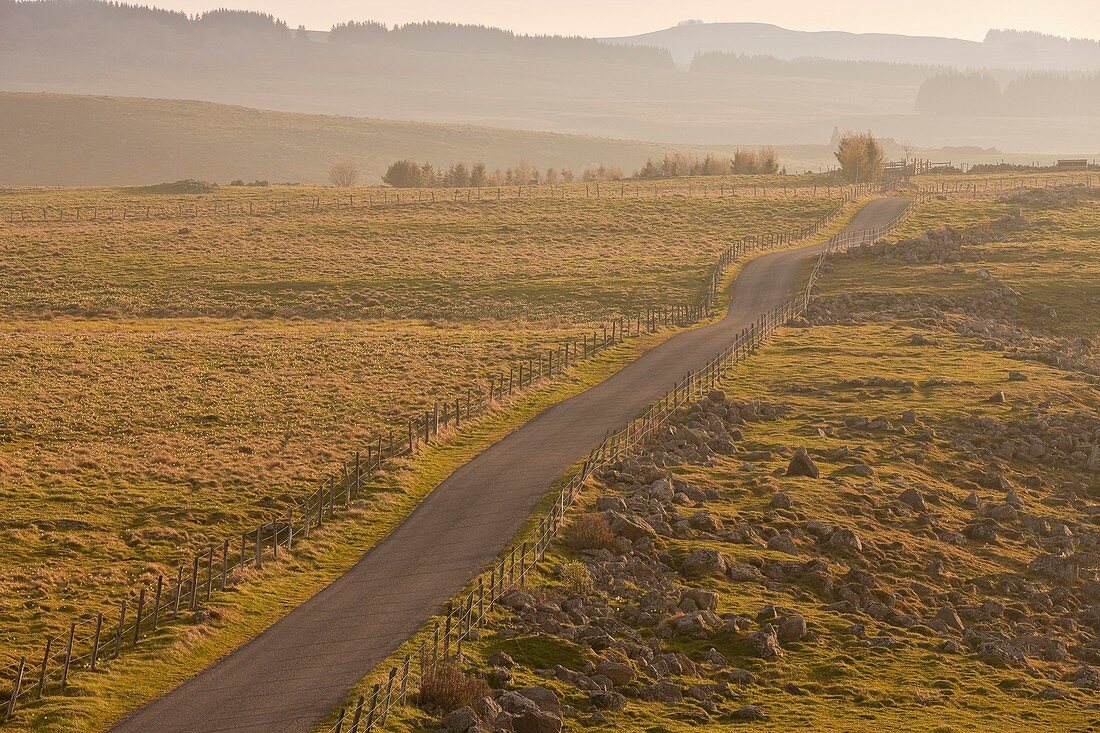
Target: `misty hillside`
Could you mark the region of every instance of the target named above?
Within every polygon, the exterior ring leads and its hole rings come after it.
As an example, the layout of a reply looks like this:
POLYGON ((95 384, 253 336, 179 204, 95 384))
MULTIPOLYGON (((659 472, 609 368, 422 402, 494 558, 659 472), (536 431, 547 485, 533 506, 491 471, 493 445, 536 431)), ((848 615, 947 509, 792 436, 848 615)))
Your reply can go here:
MULTIPOLYGON (((1100 150, 1100 125, 1055 106, 1037 106, 1044 118, 997 115, 995 126, 978 117, 915 111, 920 87, 929 77, 951 70, 942 64, 842 62, 823 58, 780 60, 778 47, 770 59, 743 61, 701 56, 693 69, 675 66, 667 49, 602 43, 593 39, 524 36, 490 28, 429 23, 390 28, 376 23, 347 23, 323 33, 292 29, 273 16, 237 11, 216 11, 191 17, 181 13, 82 0, 34 2, 0 1, 0 90, 198 100, 291 112, 461 124, 698 145, 825 144, 834 128, 871 129, 885 136, 929 146, 968 145, 1030 151, 1100 150)), ((995 71, 999 83, 1010 82, 1013 72, 995 71)), ((957 42, 932 38, 946 50, 957 42)), ((704 32, 709 26, 673 31, 704 32)))
MULTIPOLYGON (((329 166, 338 161, 351 161, 359 168, 364 184, 377 184, 390 163, 403 158, 426 160, 442 166, 459 161, 482 161, 491 169, 511 167, 526 157, 533 165, 577 170, 603 163, 632 171, 647 159, 668 153, 734 152, 576 136, 451 125, 424 124, 274 112, 200 102, 103 97, 0 93, 0 119, 4 120, 5 134, 0 136, 0 185, 64 185, 141 184, 192 178, 224 183, 235 179, 327 183, 329 166)), ((822 145, 809 154, 821 158, 827 153, 822 145)))
POLYGON ((855 33, 836 31, 796 31, 765 23, 714 23, 686 22, 672 28, 634 36, 604 39, 611 43, 645 45, 669 50, 677 63, 688 65, 697 54, 708 52, 732 52, 748 55, 770 55, 784 60, 802 57, 928 65, 942 65, 963 68, 995 68, 1080 70, 1100 69, 1100 42, 1084 39, 1067 39, 1038 33, 1009 30, 990 30, 982 42, 948 38, 875 33, 855 33))

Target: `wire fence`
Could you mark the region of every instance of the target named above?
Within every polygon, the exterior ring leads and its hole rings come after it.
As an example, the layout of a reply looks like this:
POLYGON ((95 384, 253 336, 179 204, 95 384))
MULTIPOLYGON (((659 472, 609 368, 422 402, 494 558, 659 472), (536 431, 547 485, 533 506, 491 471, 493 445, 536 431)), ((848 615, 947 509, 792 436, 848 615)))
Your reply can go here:
POLYGON ((1093 175, 1077 175, 1057 174, 1059 175, 1017 177, 993 179, 989 178, 972 181, 942 181, 937 184, 918 186, 917 192, 923 194, 933 194, 977 197, 982 195, 997 194, 1024 189, 1048 188, 1083 187, 1092 188, 1094 181, 1093 175))
POLYGON ((853 197, 867 184, 832 185, 824 184, 771 186, 720 184, 694 184, 677 181, 643 182, 582 183, 563 186, 513 186, 486 188, 369 189, 352 193, 264 196, 241 195, 219 198, 215 195, 194 195, 174 201, 167 195, 153 203, 136 200, 105 203, 76 201, 8 206, 3 220, 10 224, 29 223, 111 222, 271 216, 333 212, 365 212, 378 207, 466 203, 526 201, 688 198, 695 199, 773 199, 853 197))
POLYGON ((579 335, 545 351, 534 353, 474 382, 454 398, 435 402, 431 410, 414 415, 381 434, 343 461, 317 487, 283 509, 268 514, 251 529, 198 550, 172 576, 158 575, 153 581, 140 583, 112 607, 86 614, 68 623, 68 633, 45 639, 40 651, 0 660, 0 702, 3 719, 13 716, 18 707, 51 692, 66 692, 72 673, 95 670, 136 646, 162 628, 205 606, 213 597, 293 551, 294 547, 348 510, 367 494, 367 483, 394 459, 408 456, 460 428, 464 422, 489 411, 512 396, 540 384, 584 360, 594 358, 615 345, 665 328, 685 326, 713 316, 713 303, 727 265, 752 252, 785 246, 816 234, 841 216, 849 202, 872 191, 869 186, 855 187, 817 221, 787 232, 747 236, 725 247, 716 258, 706 292, 699 301, 649 307, 608 321, 596 330, 579 335))

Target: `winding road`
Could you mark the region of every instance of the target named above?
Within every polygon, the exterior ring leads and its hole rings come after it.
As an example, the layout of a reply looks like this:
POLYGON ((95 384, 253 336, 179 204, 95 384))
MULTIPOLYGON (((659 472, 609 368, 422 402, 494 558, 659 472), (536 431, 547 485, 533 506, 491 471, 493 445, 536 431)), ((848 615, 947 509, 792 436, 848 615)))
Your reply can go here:
MULTIPOLYGON (((349 689, 423 625, 437 609, 491 563, 518 530, 556 479, 602 440, 607 431, 621 427, 690 371, 701 367, 761 313, 787 300, 796 290, 802 262, 818 253, 820 244, 762 255, 745 265, 733 285, 731 307, 722 321, 675 335, 601 383, 550 408, 467 463, 442 482, 389 537, 364 555, 348 572, 246 644, 168 694, 145 705, 112 729, 116 733, 305 733, 344 699, 349 689)), ((858 212, 847 229, 853 231, 885 225, 906 206, 907 198, 874 200, 858 212)))

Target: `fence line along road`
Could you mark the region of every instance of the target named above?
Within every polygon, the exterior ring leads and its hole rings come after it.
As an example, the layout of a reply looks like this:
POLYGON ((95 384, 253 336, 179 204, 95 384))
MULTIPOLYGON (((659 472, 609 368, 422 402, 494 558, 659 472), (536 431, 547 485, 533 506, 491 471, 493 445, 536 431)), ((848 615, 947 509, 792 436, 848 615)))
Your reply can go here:
POLYGON ((223 538, 195 552, 172 576, 159 575, 153 582, 139 585, 112 606, 68 621, 63 634, 46 638, 39 649, 0 661, 0 692, 0 719, 11 718, 19 707, 53 692, 66 692, 72 674, 97 670, 140 644, 144 640, 206 605, 213 597, 241 581, 248 570, 259 571, 335 519, 367 494, 368 484, 393 459, 411 455, 419 449, 461 428, 463 422, 489 411, 512 396, 560 374, 581 361, 598 356, 613 345, 668 327, 682 327, 709 318, 726 266, 752 252, 786 246, 817 233, 841 216, 850 201, 869 192, 869 187, 856 187, 817 221, 794 230, 767 235, 750 235, 722 249, 713 267, 704 296, 699 301, 653 306, 613 319, 595 331, 583 333, 551 349, 534 354, 475 381, 455 398, 435 402, 431 410, 411 416, 348 457, 315 489, 298 498, 293 505, 268 514, 250 530, 223 538))
POLYGON ((383 728, 394 705, 406 704, 409 691, 442 664, 461 659, 462 644, 473 631, 484 626, 489 612, 507 591, 525 584, 527 575, 535 569, 564 523, 567 513, 574 504, 586 479, 597 467, 611 463, 636 451, 647 439, 661 429, 681 407, 708 395, 734 366, 756 351, 780 326, 806 312, 826 257, 834 252, 875 242, 907 220, 914 206, 939 194, 918 194, 894 219, 878 227, 840 233, 820 245, 820 252, 803 293, 763 313, 736 336, 733 342, 697 370, 691 371, 645 411, 605 439, 582 460, 580 470, 559 490, 550 507, 529 535, 498 558, 488 571, 479 575, 437 621, 421 631, 419 645, 380 676, 385 681, 374 684, 368 695, 360 696, 352 706, 340 708, 337 719, 326 733, 362 733, 383 728))

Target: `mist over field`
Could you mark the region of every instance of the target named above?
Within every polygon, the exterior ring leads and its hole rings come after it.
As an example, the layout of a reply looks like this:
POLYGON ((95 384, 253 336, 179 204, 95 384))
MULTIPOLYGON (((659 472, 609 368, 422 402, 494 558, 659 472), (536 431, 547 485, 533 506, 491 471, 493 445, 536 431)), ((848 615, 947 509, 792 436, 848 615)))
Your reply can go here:
MULTIPOLYGON (((1100 148, 1100 42, 1061 38, 1024 31, 991 30, 983 41, 876 34, 792 31, 761 23, 689 23, 639 36, 605 39, 525 36, 487 27, 425 22, 392 27, 364 20, 322 29, 294 29, 275 16, 237 11, 213 11, 192 16, 177 12, 91 2, 20 2, 0 1, 0 91, 197 100, 286 112, 467 125, 694 146, 727 147, 764 144, 818 146, 787 157, 792 170, 828 167, 833 130, 871 129, 881 136, 924 149, 955 148, 929 155, 937 160, 979 162, 1014 153, 1091 155, 1100 148)), ((38 151, 54 147, 40 138, 59 110, 56 99, 0 97, 0 109, 16 132, 5 143, 12 161, 1 174, 9 182, 131 182, 134 178, 45 176, 38 151)), ((156 109, 115 118, 75 99, 65 125, 127 130, 115 140, 141 160, 148 145, 171 137, 163 123, 142 127, 156 109)), ((646 157, 628 146, 592 141, 583 155, 545 156, 545 165, 609 164, 632 170, 646 157)), ((441 159, 459 131, 424 129, 424 141, 402 143, 411 157, 441 159)), ((318 180, 316 170, 271 161, 255 168, 260 176, 318 180)), ((319 134, 317 155, 330 159, 347 145, 319 134)), ((101 144, 76 132, 72 146, 98 155, 101 144)), ((348 127, 345 122, 319 120, 304 127, 348 127)), ((179 150, 166 150, 166 157, 188 158, 179 150)), ((486 155, 474 145, 466 157, 486 155)))

